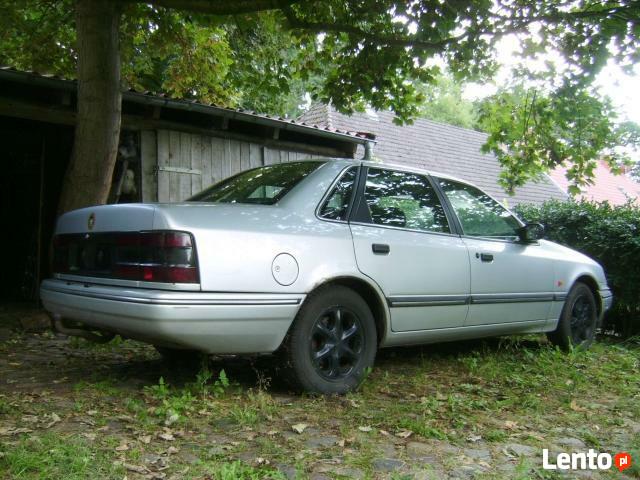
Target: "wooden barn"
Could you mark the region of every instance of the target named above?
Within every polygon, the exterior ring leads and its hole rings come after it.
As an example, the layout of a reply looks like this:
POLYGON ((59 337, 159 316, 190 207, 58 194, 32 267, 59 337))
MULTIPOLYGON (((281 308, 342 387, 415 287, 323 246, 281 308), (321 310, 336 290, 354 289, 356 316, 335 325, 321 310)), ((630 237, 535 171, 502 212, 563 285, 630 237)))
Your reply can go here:
MULTIPOLYGON (((242 170, 257 166, 310 158, 353 158, 358 148, 372 141, 366 134, 343 131, 301 123, 291 120, 172 98, 146 92, 127 91, 123 93, 122 126, 118 159, 113 179, 110 202, 160 202, 184 200, 203 188, 242 170)), ((37 299, 37 285, 47 275, 49 242, 55 225, 57 204, 67 164, 71 153, 76 115, 76 85, 74 81, 7 68, 0 68, 0 141, 3 147, 2 160, 0 219, 5 231, 2 240, 5 262, 2 269, 0 297, 6 300, 37 299)))

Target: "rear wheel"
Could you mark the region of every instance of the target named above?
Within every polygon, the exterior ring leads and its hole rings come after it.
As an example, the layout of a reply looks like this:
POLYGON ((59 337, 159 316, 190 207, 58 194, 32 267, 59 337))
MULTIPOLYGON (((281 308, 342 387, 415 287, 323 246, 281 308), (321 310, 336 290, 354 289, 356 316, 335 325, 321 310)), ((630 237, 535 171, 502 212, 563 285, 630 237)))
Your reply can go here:
POLYGON ((309 392, 323 394, 343 394, 356 388, 363 380, 367 370, 373 365, 377 347, 377 338, 374 318, 366 302, 353 290, 340 286, 332 286, 320 289, 309 296, 297 315, 292 328, 285 342, 286 359, 291 378, 298 387, 309 392))
POLYGON ((548 337, 551 342, 565 350, 572 348, 587 348, 594 342, 597 325, 598 315, 596 300, 593 293, 587 285, 578 281, 572 288, 567 296, 560 318, 557 329, 553 332, 548 333, 548 337))

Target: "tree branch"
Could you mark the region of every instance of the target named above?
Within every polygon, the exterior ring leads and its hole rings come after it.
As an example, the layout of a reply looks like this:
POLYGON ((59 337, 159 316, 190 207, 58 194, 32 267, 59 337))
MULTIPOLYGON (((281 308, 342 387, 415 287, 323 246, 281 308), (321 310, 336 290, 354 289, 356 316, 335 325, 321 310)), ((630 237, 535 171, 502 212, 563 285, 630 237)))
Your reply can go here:
POLYGON ((212 0, 147 0, 143 2, 139 0, 116 0, 117 2, 126 3, 144 3, 176 10, 223 16, 253 13, 270 10, 276 10, 285 8, 302 0, 230 0, 226 1, 212 0))
POLYGON ((446 38, 433 42, 425 41, 413 38, 405 37, 397 37, 372 33, 352 25, 324 22, 311 22, 299 19, 290 8, 286 7, 282 9, 290 28, 320 33, 321 32, 346 33, 356 35, 360 37, 375 41, 377 43, 391 46, 406 47, 418 47, 426 49, 441 49, 451 43, 457 42, 468 36, 468 31, 460 35, 446 38))

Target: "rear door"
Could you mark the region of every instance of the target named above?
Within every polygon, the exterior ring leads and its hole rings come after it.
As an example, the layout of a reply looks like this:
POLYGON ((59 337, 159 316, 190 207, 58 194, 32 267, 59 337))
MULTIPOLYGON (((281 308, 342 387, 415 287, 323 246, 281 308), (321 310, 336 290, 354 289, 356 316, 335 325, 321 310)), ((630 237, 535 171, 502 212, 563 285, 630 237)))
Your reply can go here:
POLYGON ((382 168, 364 168, 350 223, 358 269, 379 284, 390 306, 392 331, 410 331, 457 327, 463 326, 467 314, 470 289, 469 276, 469 261, 466 246, 459 236, 454 233, 433 185, 425 175, 382 168))
POLYGON ((473 186, 447 179, 435 179, 447 198, 459 221, 463 232, 462 238, 469 250, 469 259, 471 267, 471 304, 465 325, 469 326, 543 320, 547 318, 553 297, 553 264, 551 259, 547 259, 542 248, 538 243, 525 244, 518 241, 517 231, 521 226, 520 222, 507 210, 485 193, 473 186))

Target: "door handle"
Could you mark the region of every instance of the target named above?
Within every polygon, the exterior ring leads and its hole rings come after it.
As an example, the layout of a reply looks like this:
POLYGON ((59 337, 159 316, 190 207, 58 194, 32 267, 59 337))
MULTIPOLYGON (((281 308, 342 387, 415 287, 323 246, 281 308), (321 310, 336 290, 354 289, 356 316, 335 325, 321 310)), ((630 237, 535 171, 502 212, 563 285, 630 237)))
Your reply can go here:
POLYGON ((390 249, 389 245, 385 244, 372 244, 372 250, 374 254, 379 254, 386 255, 390 253, 390 249))
POLYGON ((482 262, 491 262, 495 259, 494 258, 493 254, 483 253, 478 253, 478 251, 476 254, 476 258, 480 258, 482 262))

